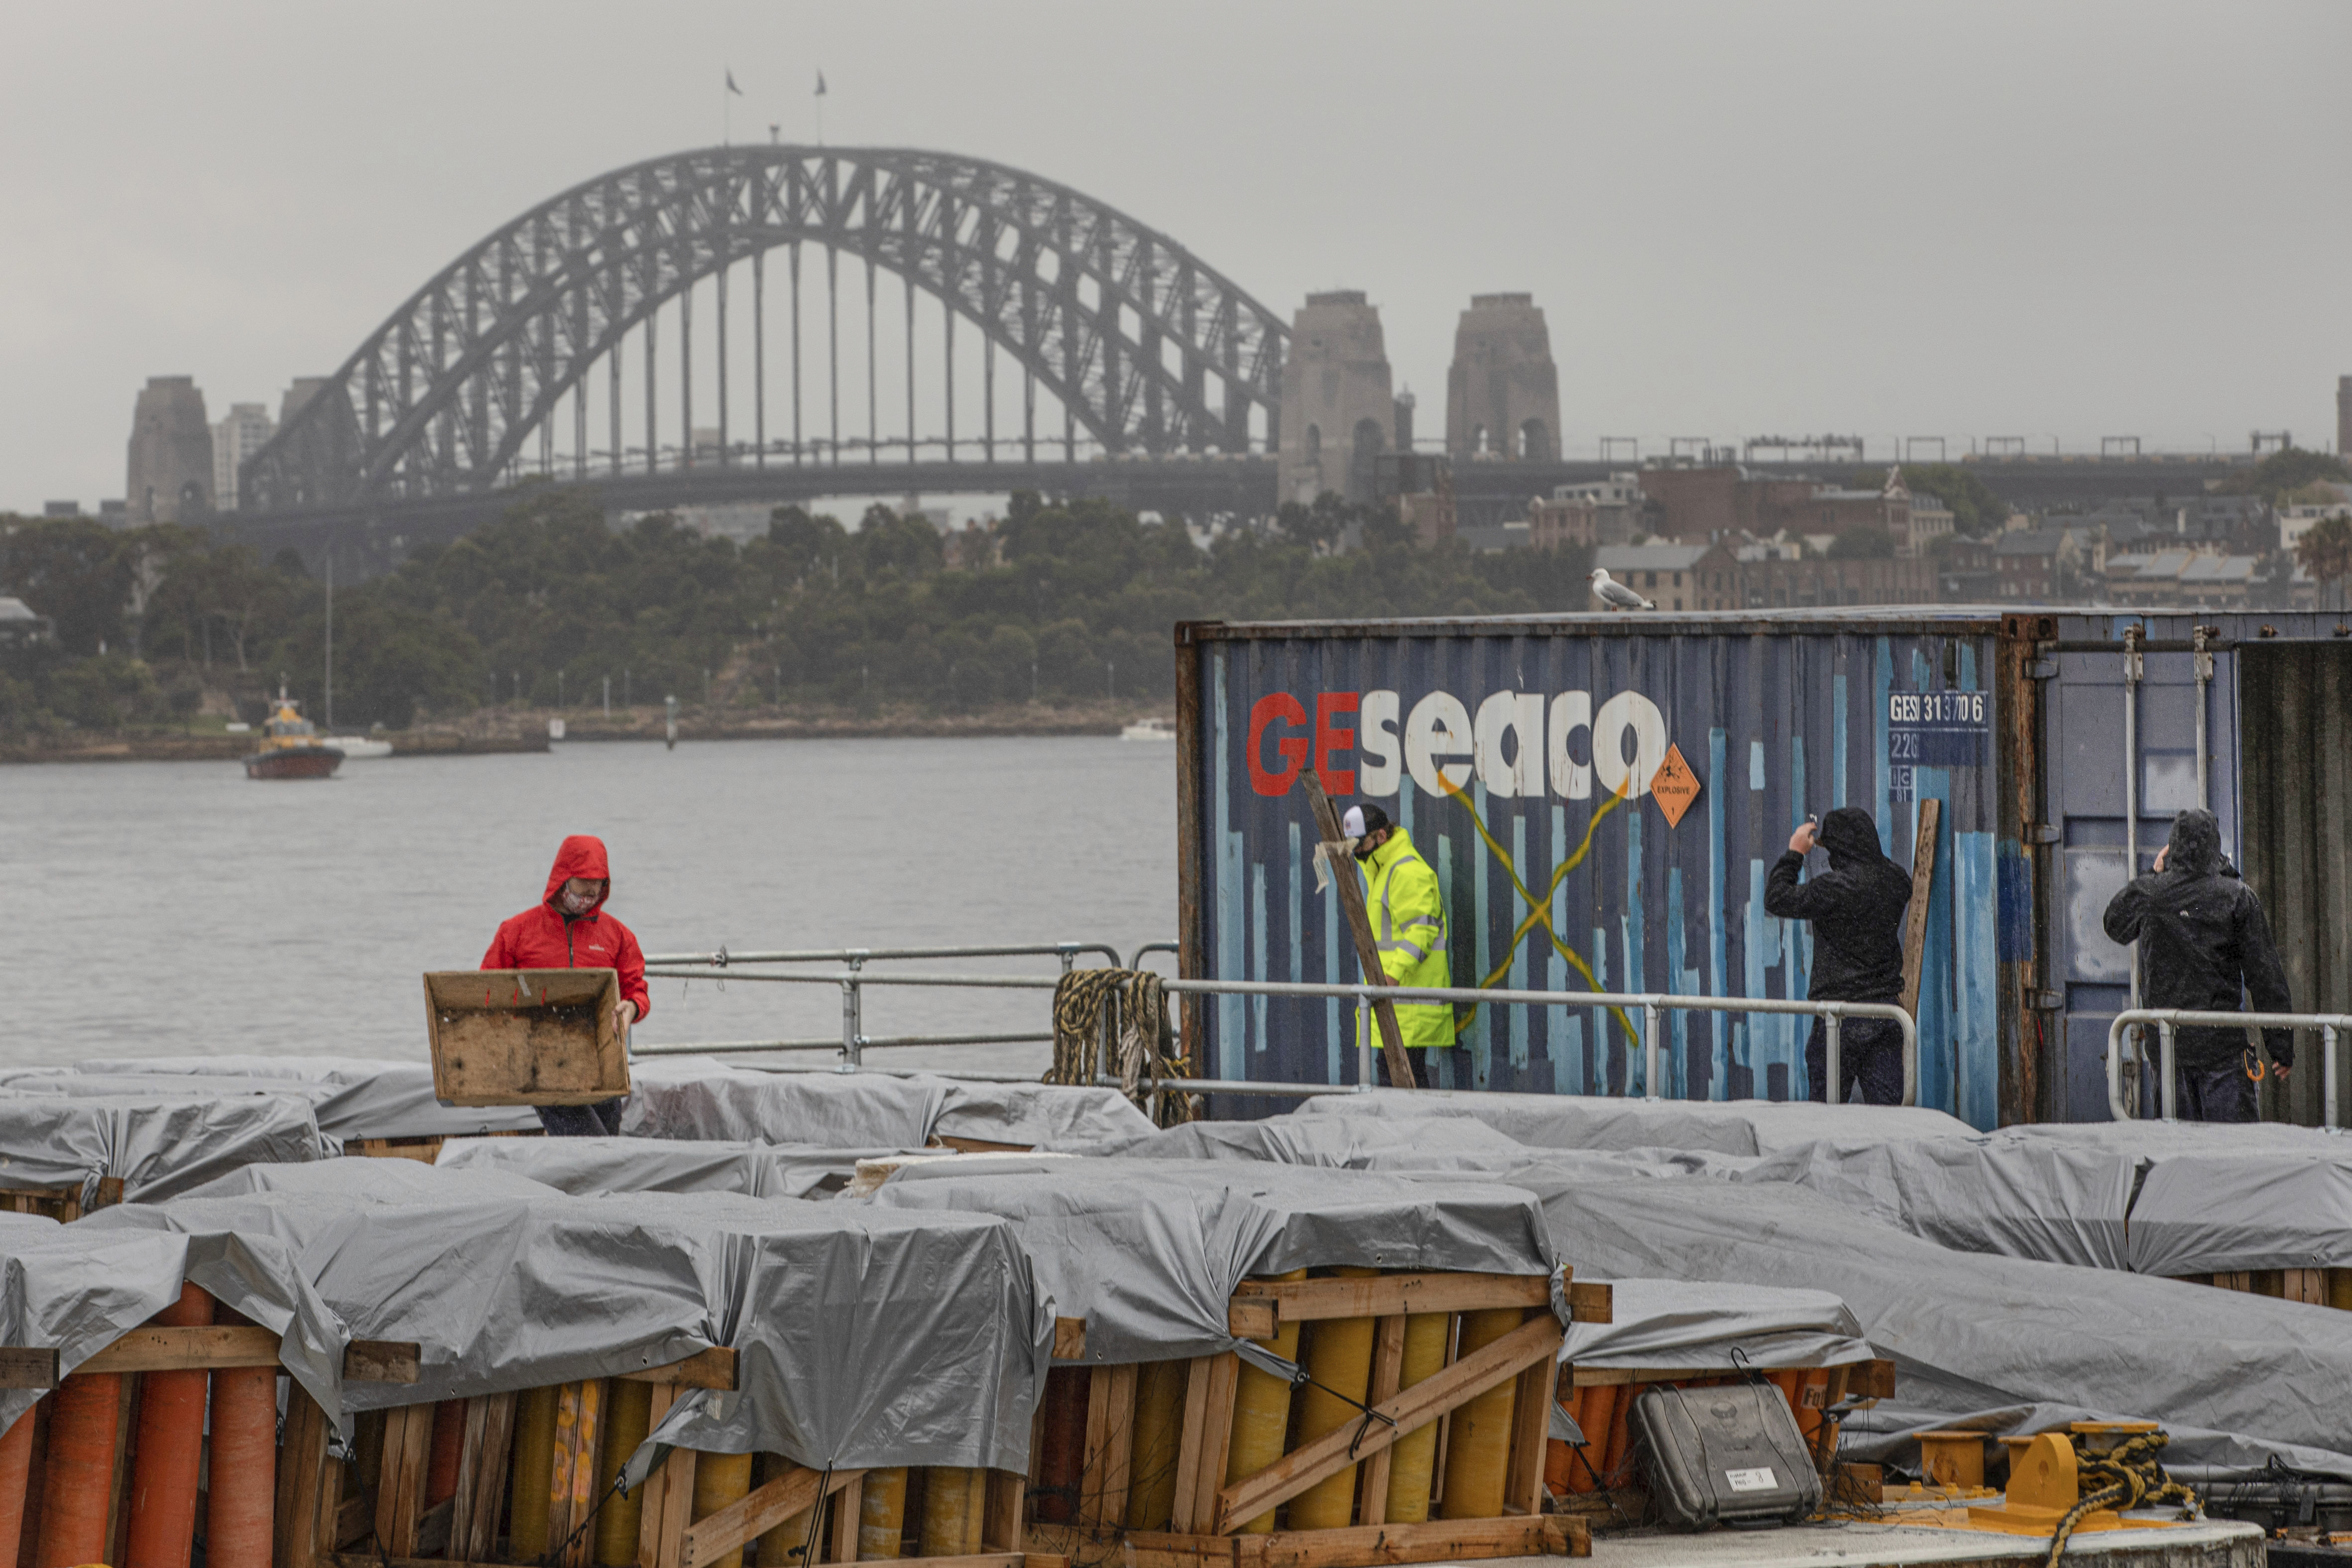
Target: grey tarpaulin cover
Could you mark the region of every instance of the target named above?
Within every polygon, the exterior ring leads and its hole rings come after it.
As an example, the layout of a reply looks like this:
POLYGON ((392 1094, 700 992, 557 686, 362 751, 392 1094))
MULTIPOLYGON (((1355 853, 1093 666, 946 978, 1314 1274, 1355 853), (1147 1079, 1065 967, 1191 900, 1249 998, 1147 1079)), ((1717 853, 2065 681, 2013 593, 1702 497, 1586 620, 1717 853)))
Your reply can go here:
POLYGON ((1086 1318, 1088 1361, 1113 1363, 1190 1357, 1236 1348, 1227 1328, 1228 1299, 1244 1278, 1319 1265, 1548 1275, 1555 1268, 1541 1217, 1528 1194, 1477 1182, 1441 1183, 1278 1165, 1120 1159, 1024 1162, 1005 1156, 971 1169, 950 1160, 906 1166, 864 1200, 845 1199, 835 1206, 981 1213, 1012 1220, 1059 1313, 1086 1318))
POLYGON ((320 1130, 335 1138, 419 1139, 509 1131, 537 1131, 541 1124, 530 1107, 451 1108, 440 1105, 435 1096, 430 1064, 426 1061, 245 1054, 211 1057, 119 1058, 86 1059, 78 1066, 84 1073, 213 1076, 292 1080, 320 1087, 314 1102, 320 1130))
MULTIPOLYGON (((2020 1404, 1969 1410, 1916 1407, 1888 1399, 1847 1416, 1841 1432, 1840 1457, 1864 1463, 1891 1463, 1916 1468, 1919 1460, 1916 1437, 1925 1431, 1948 1430, 2022 1435, 2052 1431, 2064 1433, 2074 1422, 2131 1420, 2129 1414, 2057 1404, 2020 1404)), ((2228 1433, 2168 1421, 2164 1426, 2168 1440, 2162 1456, 2168 1474, 2193 1484, 2234 1479, 2263 1470, 2273 1459, 2294 1469, 2352 1479, 2352 1457, 2342 1452, 2290 1445, 2256 1442, 2228 1433)))
MULTIPOLYGON (((1371 1118, 1275 1116, 1257 1121, 1192 1122, 1072 1148, 1069 1152, 1094 1156, 1194 1160, 1244 1160, 1342 1168, 1361 1168, 1373 1157, 1394 1152, 1400 1137, 1393 1119, 1371 1118)), ((1444 1116, 1415 1123, 1411 1146, 1429 1163, 1441 1165, 1447 1155, 1521 1152, 1525 1146, 1480 1121, 1467 1117, 1444 1116)))
POLYGON ((1318 1096, 1305 1102, 1299 1116, 1473 1117, 1522 1144, 1535 1147, 1611 1150, 1654 1147, 1752 1155, 1829 1136, 1893 1140, 1969 1134, 1968 1123, 1927 1109, 1766 1101, 1656 1101, 1603 1097, 1471 1091, 1375 1089, 1368 1093, 1318 1096))
POLYGON ((414 1341, 421 1346, 421 1380, 412 1386, 351 1385, 346 1408, 414 1404, 611 1375, 666 1364, 718 1344, 737 1350, 740 1393, 689 1392, 674 1406, 652 1441, 722 1452, 773 1451, 815 1468, 949 1464, 1025 1469, 1030 1417, 1050 1354, 1053 1318, 1010 1226, 980 1215, 885 1214, 855 1205, 782 1203, 720 1194, 631 1194, 577 1199, 504 1173, 437 1170, 407 1161, 352 1161, 244 1172, 218 1187, 245 1187, 245 1195, 197 1195, 158 1205, 121 1205, 82 1224, 276 1238, 356 1337, 414 1341))
POLYGON ((451 1139, 442 1145, 436 1163, 442 1169, 496 1170, 519 1174, 577 1196, 606 1192, 730 1192, 756 1197, 825 1197, 849 1184, 858 1161, 918 1152, 896 1148, 830 1149, 815 1146, 642 1138, 451 1139))
POLYGON ((2263 1153, 2193 1154, 2158 1158, 2149 1168, 2132 1207, 2129 1229, 2129 1267, 2143 1273, 2175 1276, 2248 1269, 2352 1268, 2352 1152, 2335 1157, 2263 1153))
MULTIPOLYGON (((284 1247, 265 1236, 179 1235, 99 1223, 96 1216, 68 1226, 33 1216, 0 1215, 0 1345, 58 1351, 59 1373, 67 1373, 178 1299, 184 1282, 193 1282, 250 1320, 281 1335, 280 1363, 329 1411, 338 1408, 342 1357, 350 1334, 302 1277, 284 1247)), ((0 1430, 5 1430, 41 1398, 37 1389, 0 1389, 0 1430)))
POLYGON ((836 1147, 921 1147, 937 1136, 1018 1144, 1094 1142, 1150 1129, 1150 1122, 1115 1089, 956 1080, 931 1074, 764 1072, 730 1068, 711 1058, 687 1057, 633 1064, 633 1092, 625 1109, 623 1131, 625 1134, 677 1139, 720 1139, 836 1147))
POLYGON ((1769 1368, 1834 1366, 1874 1359, 1875 1355, 1853 1312, 1837 1296, 1825 1290, 1660 1279, 1622 1279, 1613 1281, 1611 1323, 1575 1323, 1569 1329, 1559 1360, 1590 1367, 1733 1371, 1736 1349, 1748 1367, 1769 1368))
POLYGON ((1784 1148, 1736 1173, 1738 1182, 1796 1184, 1947 1247, 2105 1268, 2127 1267, 2126 1225, 2140 1169, 2135 1158, 2116 1149, 2036 1137, 2011 1129, 1991 1134, 1891 1142, 1837 1137, 1784 1148))
POLYGON ((0 1186, 79 1188, 85 1207, 96 1205, 100 1177, 121 1177, 126 1198, 145 1201, 172 1196, 247 1163, 313 1162, 326 1152, 310 1107, 298 1096, 257 1094, 218 1097, 201 1094, 69 1095, 46 1092, 0 1091, 0 1186))
MULTIPOLYGON (((1811 1193, 1780 1184, 1727 1187, 1719 1176, 1676 1176, 1634 1166, 1612 1180, 1601 1157, 1529 1151, 1523 1159, 1495 1159, 1487 1175, 1537 1194, 1559 1256, 1585 1279, 1676 1278, 1832 1290, 1850 1305, 1870 1342, 1898 1363, 1901 1395, 1909 1403, 1961 1411, 2044 1400, 2072 1404, 2273 1442, 2334 1450, 2347 1446, 2344 1411, 2352 1407, 2352 1335, 2328 1313, 2297 1304, 2126 1273, 1996 1256, 1953 1252, 1811 1193)), ((1448 1167, 1428 1179, 1451 1184, 1463 1173, 1448 1167)), ((1412 1153, 1401 1148, 1393 1166, 1410 1169, 1412 1153)))

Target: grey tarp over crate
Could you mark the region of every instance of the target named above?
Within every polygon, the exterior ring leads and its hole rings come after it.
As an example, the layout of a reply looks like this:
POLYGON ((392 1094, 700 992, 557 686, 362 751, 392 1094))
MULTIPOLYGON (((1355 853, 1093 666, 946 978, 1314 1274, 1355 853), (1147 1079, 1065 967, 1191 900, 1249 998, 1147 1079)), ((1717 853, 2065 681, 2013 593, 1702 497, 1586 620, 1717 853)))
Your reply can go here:
MULTIPOLYGON (((950 1159, 905 1166, 864 1200, 843 1199, 841 1206, 987 1214, 1012 1220, 1059 1313, 1086 1319, 1087 1360, 1115 1363, 1192 1357, 1239 1348, 1227 1331, 1228 1300, 1242 1279, 1314 1265, 1546 1275, 1556 1268, 1540 1214, 1528 1193, 1475 1181, 1449 1184, 1270 1164, 1124 1159, 1024 1161, 1003 1155, 973 1168, 950 1159)), ((1565 1322, 1567 1309, 1555 1284, 1554 1309, 1565 1322)))
POLYGON ((1922 1108, 1822 1105, 1809 1102, 1664 1100, 1591 1096, 1466 1091, 1375 1089, 1367 1093, 1319 1096, 1307 1100, 1298 1113, 1301 1117, 1473 1118, 1528 1147, 1600 1150, 1665 1148, 1751 1156, 1827 1136, 1892 1140, 1966 1135, 1974 1130, 1940 1111, 1922 1108))
MULTIPOLYGON (((328 1411, 339 1408, 343 1353, 351 1333, 299 1272, 287 1247, 268 1236, 212 1233, 197 1236, 82 1222, 66 1226, 38 1216, 0 1215, 0 1345, 58 1351, 59 1374, 66 1374, 177 1300, 184 1283, 194 1282, 226 1306, 281 1336, 279 1363, 328 1411)), ((5 1430, 42 1397, 37 1389, 0 1389, 0 1430, 5 1430)))
POLYGON ((442 1170, 500 1171, 523 1176, 574 1196, 614 1192, 725 1192, 757 1197, 810 1198, 829 1196, 851 1182, 857 1161, 919 1152, 895 1148, 830 1149, 820 1146, 626 1137, 449 1140, 441 1146, 436 1163, 442 1170))
MULTIPOLYGON (((2352 1408, 2352 1336, 2332 1313, 2289 1302, 2133 1274, 1947 1249, 1814 1194, 1783 1184, 1729 1184, 1719 1175, 1666 1175, 1664 1167, 1629 1163, 1612 1176, 1608 1155, 1528 1151, 1523 1158, 1493 1160, 1487 1179, 1526 1188, 1540 1198, 1553 1247, 1587 1279, 1673 1278, 1832 1290, 1850 1306, 1870 1342, 1898 1363, 1898 1393, 1907 1404, 1961 1412, 2033 1402, 2064 1403, 2231 1435, 2245 1442, 2294 1445, 2334 1452, 2349 1447, 2343 1412, 2352 1408)), ((1386 1168, 1410 1171, 1414 1155, 1402 1146, 1386 1168)), ((1426 1179, 1449 1185, 1465 1173, 1449 1166, 1426 1179)))
POLYGON ((407 1140, 538 1130, 541 1123, 530 1107, 457 1108, 442 1106, 436 1098, 429 1061, 245 1054, 211 1057, 119 1058, 87 1059, 76 1069, 86 1074, 181 1075, 194 1078, 222 1076, 296 1081, 319 1087, 314 1101, 320 1131, 339 1139, 373 1138, 407 1140))
POLYGON ((1016 1144, 1094 1142, 1149 1130, 1151 1123, 1114 1089, 954 1080, 935 1074, 767 1072, 729 1067, 711 1058, 687 1057, 633 1064, 633 1092, 625 1108, 622 1132, 634 1136, 763 1142, 845 1148, 869 1147, 919 1148, 939 1136, 1016 1144))
POLYGON ((0 1093, 0 1186, 78 1188, 85 1208, 96 1206, 101 1177, 120 1177, 127 1200, 152 1201, 174 1195, 247 1163, 311 1162, 327 1152, 310 1108, 300 1096, 272 1094, 208 1095, 202 1092, 78 1095, 18 1089, 0 1093))
MULTIPOLYGON (((2064 1434, 2074 1422, 2132 1420, 2129 1413, 2050 1403, 2007 1405, 1974 1410, 1921 1407, 1894 1400, 1883 1400, 1847 1417, 1843 1425, 1840 1457, 1855 1462, 1892 1464, 1916 1469, 1920 1459, 1916 1439, 1922 1432, 1952 1430, 2023 1436, 2050 1431, 2064 1434)), ((2168 1442, 2162 1456, 2168 1474, 2192 1484, 2249 1479, 2275 1462, 2289 1468, 2352 1481, 2352 1454, 2291 1444, 2267 1443, 2184 1424, 2165 1423, 2168 1442)))
POLYGON ((422 1374, 414 1386, 352 1385, 345 1408, 408 1405, 645 1371, 721 1344, 736 1350, 740 1391, 685 1394, 649 1442, 722 1452, 775 1451, 813 1468, 947 1465, 1026 1469, 1030 1416, 1049 1361, 1054 1318, 1010 1226, 979 1215, 883 1214, 852 1205, 780 1203, 721 1194, 629 1194, 577 1199, 504 1173, 442 1171, 410 1162, 348 1162, 244 1173, 226 1184, 245 1192, 103 1210, 89 1225, 275 1237, 355 1336, 418 1342, 422 1374))
POLYGON ((1759 1368, 1826 1367, 1874 1360, 1876 1354, 1851 1310, 1837 1295, 1824 1290, 1664 1279, 1621 1279, 1612 1282, 1612 1322, 1571 1324, 1559 1360, 1587 1367, 1732 1372, 1743 1365, 1759 1368))

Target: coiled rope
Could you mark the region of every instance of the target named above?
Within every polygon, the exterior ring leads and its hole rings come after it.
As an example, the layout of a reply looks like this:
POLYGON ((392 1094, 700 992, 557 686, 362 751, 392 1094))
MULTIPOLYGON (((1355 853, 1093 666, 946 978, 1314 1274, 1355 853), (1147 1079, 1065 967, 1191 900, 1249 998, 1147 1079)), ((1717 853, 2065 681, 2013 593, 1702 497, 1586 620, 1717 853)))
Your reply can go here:
POLYGON ((2171 1501, 2195 1508, 2195 1496, 2187 1486, 2169 1478, 2156 1454, 2168 1443, 2168 1434, 2159 1431, 2135 1436, 2103 1456, 2077 1451, 2079 1484, 2101 1483, 2096 1489, 2083 1492, 2078 1502, 2058 1521, 2045 1568, 2056 1568, 2069 1538, 2081 1521, 2095 1510, 2111 1508, 2118 1511, 2171 1501))
MULTIPOLYGON (((1044 1082, 1079 1085, 1093 1083, 1107 1025, 1113 1032, 1112 1058, 1123 1094, 1146 1110, 1153 1079, 1179 1079, 1191 1076, 1188 1063, 1173 1053, 1162 977, 1150 971, 1094 968, 1069 971, 1056 984, 1053 1002, 1054 1063, 1044 1082)), ((1191 1121, 1197 1112, 1194 1096, 1165 1090, 1160 1094, 1157 1125, 1167 1127, 1191 1121)))

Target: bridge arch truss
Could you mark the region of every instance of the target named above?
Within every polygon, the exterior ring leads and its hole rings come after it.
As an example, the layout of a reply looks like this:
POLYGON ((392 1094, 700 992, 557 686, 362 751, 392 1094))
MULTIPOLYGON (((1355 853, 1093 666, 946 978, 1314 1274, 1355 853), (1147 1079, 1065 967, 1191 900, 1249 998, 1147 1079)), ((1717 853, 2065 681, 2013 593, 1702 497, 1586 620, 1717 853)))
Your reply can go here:
POLYGON ((1109 455, 1274 451, 1286 326, 1236 285, 1164 235, 1067 187, 990 162, 920 151, 762 146, 709 149, 633 164, 567 191, 490 234, 416 292, 328 379, 299 384, 298 406, 239 475, 243 506, 266 511, 412 500, 487 490, 516 474, 534 434, 548 467, 560 404, 570 394, 576 478, 679 467, 841 461, 837 275, 844 256, 866 263, 868 459, 880 460, 871 375, 876 270, 898 276, 908 301, 907 460, 916 458, 913 300, 919 289, 947 310, 944 451, 954 459, 954 321, 976 325, 989 360, 980 445, 992 459, 998 447, 993 354, 1006 353, 1023 373, 1021 452, 1036 460, 1035 391, 1043 389, 1065 412, 1059 444, 1075 459, 1080 439, 1109 455), (811 445, 802 427, 802 247, 824 250, 832 438, 811 445), (771 441, 767 429, 766 258, 782 247, 791 265, 792 440, 771 441), (748 263, 752 299, 752 440, 740 444, 729 405, 729 284, 748 263), (717 440, 697 439, 692 310, 698 292, 716 305, 717 440), (624 431, 623 352, 633 331, 644 343, 642 444, 633 449, 624 431), (677 407, 657 405, 657 321, 674 302, 677 407), (597 363, 605 364, 607 445, 592 472, 588 385, 597 363))

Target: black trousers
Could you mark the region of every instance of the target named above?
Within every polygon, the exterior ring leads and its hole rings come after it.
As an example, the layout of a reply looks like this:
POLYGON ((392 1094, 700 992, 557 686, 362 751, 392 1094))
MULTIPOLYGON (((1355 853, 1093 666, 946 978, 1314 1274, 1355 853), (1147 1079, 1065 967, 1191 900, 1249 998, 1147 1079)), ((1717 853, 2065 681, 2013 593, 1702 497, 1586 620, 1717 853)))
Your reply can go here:
POLYGON ((2258 1120, 2254 1083, 2241 1063, 2232 1061, 2215 1068, 2193 1068, 2183 1065, 2178 1068, 2177 1110, 2183 1120, 2210 1122, 2252 1122, 2258 1120))
MULTIPOLYGON (((1841 1072, 1843 1081, 1839 1088, 1837 1103, 1849 1102, 1854 1084, 1861 1083, 1864 1103, 1875 1105, 1900 1105, 1903 1089, 1902 1036, 1899 1024, 1890 1018, 1844 1018, 1841 1029, 1841 1072)), ((1827 1074, 1826 1020, 1816 1016, 1806 1047, 1810 1100, 1824 1103, 1827 1074)))
POLYGON ((580 1106, 547 1106, 536 1108, 546 1135, 559 1137, 617 1136, 621 1131, 623 1096, 602 1101, 580 1106))

